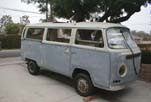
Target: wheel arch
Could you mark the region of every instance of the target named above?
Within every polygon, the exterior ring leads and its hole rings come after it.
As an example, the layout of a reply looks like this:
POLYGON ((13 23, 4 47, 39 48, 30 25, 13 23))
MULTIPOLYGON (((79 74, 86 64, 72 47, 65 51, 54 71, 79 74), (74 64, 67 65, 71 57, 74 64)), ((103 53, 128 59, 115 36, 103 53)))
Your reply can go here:
POLYGON ((33 61, 34 62, 39 66, 37 62, 34 60, 29 58, 25 58, 26 63, 28 63, 28 61, 33 61))
POLYGON ((82 73, 87 74, 91 79, 90 73, 86 70, 79 68, 75 68, 72 73, 72 78, 74 78, 78 73, 82 73))
POLYGON ((29 58, 25 58, 25 61, 35 61, 29 58))

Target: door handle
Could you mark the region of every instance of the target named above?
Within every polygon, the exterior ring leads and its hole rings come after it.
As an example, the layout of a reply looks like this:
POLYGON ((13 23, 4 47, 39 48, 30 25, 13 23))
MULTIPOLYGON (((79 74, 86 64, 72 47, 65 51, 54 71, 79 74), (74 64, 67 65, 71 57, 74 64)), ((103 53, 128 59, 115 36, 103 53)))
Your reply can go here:
POLYGON ((70 50, 69 52, 69 48, 65 48, 65 53, 68 54, 69 54, 70 50))

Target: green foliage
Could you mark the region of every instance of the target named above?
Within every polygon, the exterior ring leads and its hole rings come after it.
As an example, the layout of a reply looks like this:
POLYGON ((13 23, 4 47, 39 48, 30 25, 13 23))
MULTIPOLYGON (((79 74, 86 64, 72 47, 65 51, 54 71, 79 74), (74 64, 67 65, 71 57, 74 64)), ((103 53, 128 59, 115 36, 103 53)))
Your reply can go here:
POLYGON ((144 64, 151 64, 151 59, 150 61, 151 55, 151 50, 150 52, 148 51, 142 51, 142 57, 141 62, 144 64))
POLYGON ((46 17, 47 21, 50 17, 52 20, 53 16, 53 1, 55 0, 22 0, 20 1, 24 2, 28 4, 33 3, 34 4, 38 4, 38 6, 36 7, 38 7, 40 12, 43 13, 47 14, 46 15, 46 17), (50 16, 49 14, 50 11, 50 16))
POLYGON ((39 4, 38 8, 40 8, 40 11, 43 12, 49 11, 48 9, 48 5, 46 4, 50 4, 50 10, 53 15, 60 17, 69 18, 73 20, 76 20, 77 22, 84 21, 87 19, 91 18, 91 15, 95 13, 100 14, 102 14, 102 16, 99 16, 98 19, 99 22, 104 22, 102 21, 117 23, 125 21, 129 19, 135 12, 139 12, 142 5, 147 5, 145 4, 151 3, 151 0, 20 0, 28 3, 37 3, 39 4))
POLYGON ((102 17, 101 15, 99 21, 102 22, 104 21, 118 23, 126 20, 130 18, 135 12, 139 12, 140 11, 140 7, 145 4, 150 0, 115 0, 55 0, 54 10, 56 15, 60 17, 64 17, 69 18, 73 16, 74 20, 79 21, 84 21, 86 19, 90 18, 92 13, 102 13, 103 15, 102 17))
POLYGON ((0 40, 2 49, 16 49, 20 48, 21 40, 21 36, 19 35, 8 35, 10 36, 6 36, 0 37, 0 40))
POLYGON ((6 26, 5 30, 6 34, 19 34, 22 30, 24 26, 20 24, 15 24, 14 23, 10 24, 6 25, 6 26))
POLYGON ((79 21, 84 21, 85 19, 89 19, 90 17, 90 13, 93 13, 97 11, 97 4, 99 4, 99 0, 82 0, 84 1, 80 0, 55 0, 54 11, 55 11, 55 15, 59 17, 69 18, 73 17, 74 20, 79 21))

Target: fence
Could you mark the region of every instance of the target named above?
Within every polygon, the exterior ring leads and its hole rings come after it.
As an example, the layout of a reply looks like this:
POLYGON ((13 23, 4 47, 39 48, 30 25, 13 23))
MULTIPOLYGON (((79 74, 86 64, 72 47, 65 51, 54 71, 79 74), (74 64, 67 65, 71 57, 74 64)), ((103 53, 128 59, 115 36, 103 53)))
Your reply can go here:
POLYGON ((140 48, 142 52, 142 64, 140 73, 140 77, 141 79, 146 81, 151 82, 151 41, 144 41, 141 43, 137 45, 140 47, 140 48))
POLYGON ((0 50, 2 49, 1 46, 2 48, 1 40, 0 42, 0 50))
POLYGON ((143 41, 137 45, 139 46, 141 50, 146 52, 147 51, 151 51, 151 41, 143 41))
POLYGON ((21 39, 20 35, 11 35, 7 36, 2 36, 0 37, 1 47, 3 49, 16 49, 20 48, 21 40, 21 39))
POLYGON ((151 58, 150 60, 151 56, 151 41, 144 41, 138 44, 138 45, 140 48, 142 52, 142 63, 145 64, 151 64, 151 58))

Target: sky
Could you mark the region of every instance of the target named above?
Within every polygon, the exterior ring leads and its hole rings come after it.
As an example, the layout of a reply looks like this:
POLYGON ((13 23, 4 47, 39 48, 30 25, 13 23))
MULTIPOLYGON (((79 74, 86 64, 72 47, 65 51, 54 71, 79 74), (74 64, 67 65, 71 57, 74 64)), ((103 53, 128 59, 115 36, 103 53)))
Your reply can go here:
POLYGON ((148 7, 143 7, 142 5, 141 10, 141 11, 136 13, 133 15, 131 17, 128 21, 123 22, 122 24, 128 26, 130 29, 140 31, 144 31, 149 33, 150 31, 151 33, 151 5, 146 6, 148 7))
MULTIPOLYGON (((35 4, 30 4, 22 3, 21 0, 0 0, 0 17, 1 19, 2 15, 11 15, 14 22, 20 22, 20 17, 24 15, 28 15, 29 17, 30 23, 39 23, 39 21, 41 18, 45 18, 45 15, 43 14, 36 14, 24 12, 17 12, 4 9, 5 8, 17 9, 22 10, 35 12, 39 13, 38 9, 35 4)), ((144 31, 149 33, 151 30, 151 5, 146 6, 148 7, 141 7, 141 11, 136 13, 132 16, 131 17, 130 19, 122 23, 124 25, 128 27, 132 30, 140 31, 144 31)))
POLYGON ((4 9, 3 8, 19 9, 20 10, 30 11, 39 13, 39 11, 37 7, 35 6, 37 5, 31 4, 27 4, 20 1, 22 0, 0 0, 0 17, 2 17, 4 15, 11 15, 14 22, 20 22, 20 17, 26 15, 30 16, 29 17, 30 22, 33 23, 38 23, 41 18, 45 18, 45 15, 43 14, 38 14, 23 12, 17 12, 4 9))

